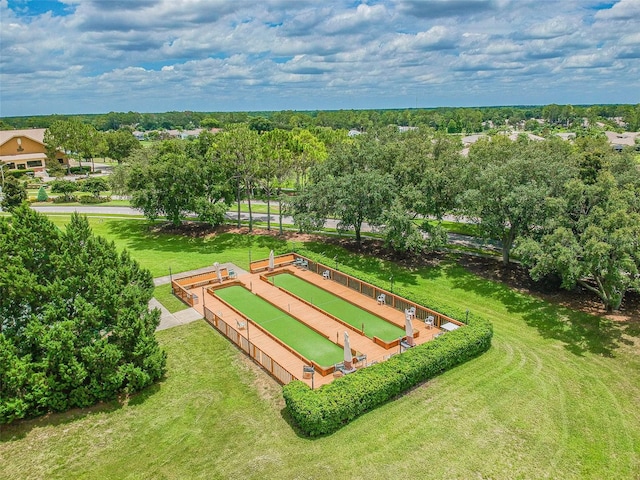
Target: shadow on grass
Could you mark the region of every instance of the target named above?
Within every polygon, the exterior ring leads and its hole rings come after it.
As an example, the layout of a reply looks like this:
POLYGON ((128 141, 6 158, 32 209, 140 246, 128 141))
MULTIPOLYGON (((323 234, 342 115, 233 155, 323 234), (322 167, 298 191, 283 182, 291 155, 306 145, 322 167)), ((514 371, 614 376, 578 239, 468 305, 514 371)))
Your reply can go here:
MULTIPOLYGON (((377 279, 377 285, 383 288, 390 289, 391 285, 391 278, 393 275, 393 282, 397 284, 417 285, 416 276, 409 270, 393 263, 368 254, 354 253, 346 250, 340 246, 316 242, 308 242, 304 244, 304 249, 308 250, 325 258, 324 263, 328 266, 340 270, 340 266, 346 266, 377 279)), ((357 273, 353 273, 355 277, 358 277, 357 273)), ((434 276, 439 274, 435 271, 434 276)))
POLYGON ((143 404, 146 400, 160 391, 162 382, 164 381, 164 376, 162 379, 150 386, 128 398, 128 400, 116 399, 106 402, 101 402, 85 408, 76 408, 63 412, 46 414, 35 418, 17 420, 9 424, 0 425, 0 443, 9 442, 25 438, 32 430, 40 428, 70 424, 90 416, 103 413, 110 413, 121 409, 126 405, 136 406, 143 404))
POLYGON ((90 407, 82 408, 75 408, 64 412, 47 414, 31 419, 16 420, 12 423, 0 426, 0 443, 22 439, 30 432, 35 429, 39 428, 69 424, 89 416, 101 413, 109 413, 121 409, 123 404, 117 400, 107 402, 102 402, 90 407))
POLYGON ((536 328, 543 338, 559 340, 564 343, 566 349, 576 355, 582 355, 586 352, 611 357, 620 344, 624 342, 623 333, 619 326, 608 320, 596 316, 559 306, 529 295, 519 293, 500 283, 480 278, 466 271, 461 267, 450 269, 449 275, 453 280, 453 285, 457 288, 471 291, 482 297, 490 298, 501 302, 510 313, 519 314, 529 326, 536 328))
POLYGON ((220 253, 232 249, 240 250, 254 248, 261 248, 282 250, 285 241, 276 237, 250 234, 246 235, 241 235, 230 233, 221 233, 205 238, 158 231, 158 227, 162 226, 165 222, 132 222, 118 221, 107 224, 110 237, 122 241, 129 250, 155 250, 180 253, 200 253, 205 254, 220 253))

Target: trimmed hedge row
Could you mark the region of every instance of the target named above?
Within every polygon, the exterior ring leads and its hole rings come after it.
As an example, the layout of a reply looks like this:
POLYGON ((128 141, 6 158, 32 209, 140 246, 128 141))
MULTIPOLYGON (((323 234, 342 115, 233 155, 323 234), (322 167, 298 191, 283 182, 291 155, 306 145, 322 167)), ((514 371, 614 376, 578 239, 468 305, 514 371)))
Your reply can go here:
MULTIPOLYGON (((469 318, 468 325, 421 345, 411 349, 386 361, 337 379, 331 383, 313 391, 302 381, 294 381, 283 387, 283 395, 288 409, 295 421, 306 434, 313 436, 332 433, 362 414, 393 398, 419 383, 429 379, 484 352, 490 348, 493 331, 491 323, 484 319, 474 315, 469 318)), ((312 259, 315 255, 305 252, 304 255, 312 259)), ((442 312, 453 317, 449 312, 442 312)))

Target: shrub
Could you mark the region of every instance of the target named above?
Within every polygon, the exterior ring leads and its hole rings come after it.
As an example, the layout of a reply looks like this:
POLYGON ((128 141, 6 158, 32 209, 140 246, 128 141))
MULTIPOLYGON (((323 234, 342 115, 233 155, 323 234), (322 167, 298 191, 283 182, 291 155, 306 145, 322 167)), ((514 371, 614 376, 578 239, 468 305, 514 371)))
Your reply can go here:
POLYGON ((46 202, 48 199, 48 195, 44 187, 45 186, 41 186, 38 191, 37 198, 35 199, 39 202, 46 202))
POLYGON ((81 174, 83 175, 88 173, 92 170, 90 166, 76 166, 74 167, 70 167, 69 172, 72 174, 81 174))
POLYGON ((78 201, 82 204, 96 204, 108 202, 111 200, 111 197, 103 197, 97 196, 99 197, 91 196, 81 196, 78 201))
POLYGON ((12 170, 14 171, 9 171, 5 173, 5 175, 13 177, 17 179, 19 179, 24 176, 26 176, 26 174, 28 170, 12 170))
POLYGON ((64 203, 77 202, 78 200, 77 196, 71 195, 65 195, 67 196, 52 197, 52 202, 57 204, 58 203, 64 203))

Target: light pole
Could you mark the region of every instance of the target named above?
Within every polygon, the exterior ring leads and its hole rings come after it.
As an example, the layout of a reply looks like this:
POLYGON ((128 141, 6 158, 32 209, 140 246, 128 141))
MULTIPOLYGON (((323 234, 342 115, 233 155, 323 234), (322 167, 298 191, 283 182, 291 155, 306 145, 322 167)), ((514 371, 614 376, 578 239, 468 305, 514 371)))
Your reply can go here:
POLYGON ((303 374, 310 374, 311 378, 311 385, 312 391, 314 388, 314 376, 315 370, 313 366, 308 366, 304 365, 303 368, 303 374))

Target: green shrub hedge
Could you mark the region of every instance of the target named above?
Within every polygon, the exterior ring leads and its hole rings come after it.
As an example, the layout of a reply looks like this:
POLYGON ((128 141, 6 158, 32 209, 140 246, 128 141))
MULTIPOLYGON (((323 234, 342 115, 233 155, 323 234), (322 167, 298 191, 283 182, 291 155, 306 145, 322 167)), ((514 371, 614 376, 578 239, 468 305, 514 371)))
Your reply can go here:
POLYGON ((13 170, 11 171, 7 171, 5 174, 5 175, 14 177, 15 178, 19 179, 24 176, 26 176, 26 175, 29 170, 13 170))
MULTIPOLYGON (((413 348, 382 363, 374 365, 338 379, 316 390, 311 390, 303 381, 294 381, 283 387, 283 395, 289 412, 297 424, 307 435, 314 436, 332 433, 360 415, 395 397, 408 389, 474 357, 490 349, 493 330, 490 322, 475 315, 471 315, 467 326, 445 334, 429 342, 413 348)), ((431 304, 422 302, 414 295, 407 294, 400 289, 395 289, 398 294, 452 317, 463 317, 440 309, 431 304)), ((350 272, 348 266, 343 266, 341 270, 365 280, 374 283, 362 277, 361 272, 350 272)), ((300 252, 310 258, 319 258, 311 252, 300 252)))
POLYGON ((64 203, 77 202, 79 198, 74 195, 70 195, 66 197, 64 196, 52 197, 53 204, 54 203, 64 203))
POLYGON ((86 174, 91 172, 91 167, 89 166, 75 166, 69 168, 69 172, 72 174, 86 174))
POLYGON ((84 196, 80 196, 78 201, 82 204, 98 204, 108 202, 111 200, 111 197, 106 196, 106 197, 84 196))

